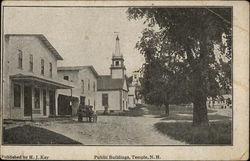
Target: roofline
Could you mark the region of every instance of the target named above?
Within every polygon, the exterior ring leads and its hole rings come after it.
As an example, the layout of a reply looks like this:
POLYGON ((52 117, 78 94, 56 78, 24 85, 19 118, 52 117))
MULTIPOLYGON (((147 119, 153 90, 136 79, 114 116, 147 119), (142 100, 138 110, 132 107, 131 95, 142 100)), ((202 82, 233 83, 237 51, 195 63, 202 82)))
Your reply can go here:
MULTIPOLYGON (((70 71, 77 70, 83 70, 81 69, 70 69, 70 67, 69 67, 59 66, 61 67, 57 67, 57 71, 67 71, 72 70, 70 71), (66 69, 62 69, 62 68, 66 68, 66 69), (67 68, 68 68, 69 69, 67 69, 67 68)), ((71 65, 71 67, 72 67, 72 66, 71 65)))
POLYGON ((77 71, 81 70, 85 68, 90 68, 96 77, 98 78, 99 76, 97 72, 93 66, 91 65, 89 66, 63 66, 57 67, 57 71, 77 71), (77 69, 71 69, 73 68, 79 68, 77 69))
POLYGON ((112 56, 112 60, 124 60, 124 58, 119 56, 112 56))
POLYGON ((111 75, 99 75, 99 77, 111 77, 111 75))
POLYGON ((127 92, 129 91, 121 88, 115 88, 113 89, 97 89, 97 91, 118 91, 122 90, 127 92))
POLYGON ((110 69, 122 69, 126 70, 126 67, 125 66, 121 67, 119 67, 111 66, 110 69))
POLYGON ((12 36, 33 36, 38 38, 45 46, 53 55, 54 56, 55 56, 57 60, 63 60, 62 56, 58 53, 58 52, 52 45, 48 40, 43 34, 5 34, 5 37, 12 36))

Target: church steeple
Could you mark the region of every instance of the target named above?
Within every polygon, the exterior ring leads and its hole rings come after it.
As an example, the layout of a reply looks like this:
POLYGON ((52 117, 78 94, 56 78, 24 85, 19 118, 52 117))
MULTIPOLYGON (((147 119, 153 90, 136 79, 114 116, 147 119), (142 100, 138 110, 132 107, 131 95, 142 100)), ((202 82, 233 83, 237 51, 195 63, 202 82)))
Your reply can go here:
POLYGON ((116 38, 115 51, 113 56, 122 56, 121 51, 120 53, 120 48, 119 39, 118 34, 116 38))
POLYGON ((124 61, 123 56, 120 50, 119 36, 117 34, 115 46, 115 50, 112 56, 112 63, 110 68, 111 72, 111 75, 113 79, 123 79, 125 75, 125 71, 126 69, 124 65, 124 61))

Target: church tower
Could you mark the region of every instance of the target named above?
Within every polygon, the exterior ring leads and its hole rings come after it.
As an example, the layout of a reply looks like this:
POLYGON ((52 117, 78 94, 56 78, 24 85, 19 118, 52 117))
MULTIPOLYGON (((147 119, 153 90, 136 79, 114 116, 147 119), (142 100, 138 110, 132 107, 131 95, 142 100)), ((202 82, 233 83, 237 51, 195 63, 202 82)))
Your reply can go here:
POLYGON ((110 68, 111 72, 111 75, 112 79, 124 79, 125 77, 125 73, 126 69, 124 65, 124 61, 122 53, 120 51, 120 47, 118 34, 116 38, 115 50, 112 56, 112 63, 110 68))

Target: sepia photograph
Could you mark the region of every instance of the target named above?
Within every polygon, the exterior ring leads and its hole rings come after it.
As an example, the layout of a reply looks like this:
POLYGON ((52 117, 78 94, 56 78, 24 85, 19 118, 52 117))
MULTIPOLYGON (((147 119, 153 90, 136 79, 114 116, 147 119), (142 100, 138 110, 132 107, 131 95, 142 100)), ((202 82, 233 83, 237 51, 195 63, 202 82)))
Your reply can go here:
MULTIPOLYGON (((126 147, 191 147, 195 146, 214 147, 235 147, 235 110, 242 107, 235 105, 234 84, 235 59, 233 22, 234 18, 234 9, 232 5, 191 5, 184 6, 160 5, 43 5, 24 4, 18 5, 2 4, 1 23, 1 120, 2 146, 16 147, 29 146, 35 147, 46 146, 62 147, 67 146, 79 148, 98 146, 102 147, 109 146, 113 148, 126 147)), ((98 153, 91 158, 96 160, 109 159, 143 160, 164 159, 161 155, 154 153, 150 155, 103 155, 98 153)), ((50 159, 46 156, 5 155, 0 154, 2 159, 50 159)))

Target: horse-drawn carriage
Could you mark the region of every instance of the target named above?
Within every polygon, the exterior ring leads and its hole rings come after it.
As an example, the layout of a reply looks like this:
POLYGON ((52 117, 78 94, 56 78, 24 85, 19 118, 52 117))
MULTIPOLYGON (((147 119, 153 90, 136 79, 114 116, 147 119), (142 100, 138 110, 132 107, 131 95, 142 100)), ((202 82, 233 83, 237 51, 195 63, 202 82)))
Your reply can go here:
POLYGON ((80 105, 78 111, 77 110, 78 117, 78 121, 81 122, 83 121, 83 117, 86 117, 88 122, 97 122, 97 115, 95 111, 93 110, 93 106, 87 105, 80 105))

